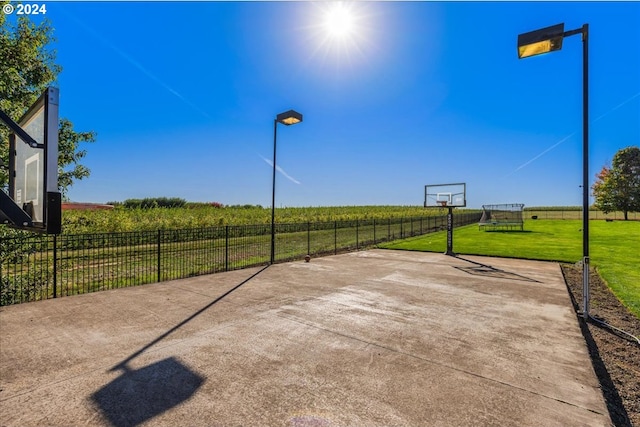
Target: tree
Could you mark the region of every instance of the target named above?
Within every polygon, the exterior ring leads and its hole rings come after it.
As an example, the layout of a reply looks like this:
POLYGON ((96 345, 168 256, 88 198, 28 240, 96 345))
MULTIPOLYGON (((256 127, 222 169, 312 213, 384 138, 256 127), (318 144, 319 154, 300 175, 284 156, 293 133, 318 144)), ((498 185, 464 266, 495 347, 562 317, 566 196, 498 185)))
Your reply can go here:
POLYGON ((628 220, 628 212, 640 212, 640 148, 632 146, 619 150, 614 156, 611 167, 604 166, 600 172, 596 175, 597 180, 592 187, 595 200, 595 206, 605 213, 616 211, 622 211, 624 214, 624 220, 628 220))
MULTIPOLYGON (((21 117, 47 87, 55 83, 62 66, 55 64, 56 51, 49 49, 49 45, 55 41, 50 23, 46 19, 37 25, 30 21, 26 15, 20 16, 14 24, 7 22, 7 16, 3 12, 0 16, 0 108, 17 122, 21 117)), ((80 150, 79 145, 84 142, 95 142, 96 132, 76 132, 71 121, 61 117, 59 128, 59 152, 58 161, 59 189, 65 199, 69 188, 75 181, 89 176, 90 171, 78 162, 86 155, 86 150, 80 150)), ((6 189, 8 184, 9 128, 0 124, 0 189, 6 189)), ((0 7, 9 2, 0 1, 0 7)))

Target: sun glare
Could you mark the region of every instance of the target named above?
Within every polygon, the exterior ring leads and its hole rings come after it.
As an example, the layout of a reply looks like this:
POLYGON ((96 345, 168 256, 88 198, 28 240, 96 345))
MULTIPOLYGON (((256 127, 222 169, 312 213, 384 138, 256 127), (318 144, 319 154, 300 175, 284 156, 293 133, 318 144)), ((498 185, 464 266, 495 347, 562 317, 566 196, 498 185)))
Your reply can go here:
POLYGON ((307 24, 303 27, 307 32, 309 44, 305 44, 310 57, 322 63, 324 70, 327 65, 334 65, 336 70, 340 68, 341 72, 360 63, 373 60, 373 48, 375 44, 375 33, 372 28, 378 28, 374 24, 376 7, 373 3, 353 1, 332 1, 310 2, 312 6, 306 9, 307 13, 303 20, 307 24))
POLYGON ((333 3, 329 9, 326 12, 324 20, 324 27, 330 37, 341 38, 347 37, 353 34, 355 27, 353 13, 344 3, 333 3))

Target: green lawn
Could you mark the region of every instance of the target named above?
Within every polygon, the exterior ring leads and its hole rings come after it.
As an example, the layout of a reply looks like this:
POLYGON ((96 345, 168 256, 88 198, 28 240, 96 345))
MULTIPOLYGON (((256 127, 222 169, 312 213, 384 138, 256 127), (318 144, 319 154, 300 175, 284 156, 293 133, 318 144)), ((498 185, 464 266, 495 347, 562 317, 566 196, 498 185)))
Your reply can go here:
MULTIPOLYGON (((527 220, 525 224, 525 231, 480 231, 476 225, 459 228, 454 231, 454 249, 456 253, 557 261, 573 263, 582 259, 582 222, 578 220, 527 220)), ((614 293, 636 316, 640 317, 640 221, 590 221, 590 248, 591 264, 596 267, 614 293)), ((446 232, 439 232, 422 236, 379 245, 383 248, 438 252, 444 252, 446 248, 446 232)))

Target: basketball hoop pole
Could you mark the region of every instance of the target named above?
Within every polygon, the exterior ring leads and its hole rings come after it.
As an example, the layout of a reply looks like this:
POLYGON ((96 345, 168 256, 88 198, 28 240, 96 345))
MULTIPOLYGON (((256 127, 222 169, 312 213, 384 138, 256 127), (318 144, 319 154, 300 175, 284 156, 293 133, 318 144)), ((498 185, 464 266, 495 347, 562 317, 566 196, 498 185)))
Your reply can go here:
POLYGON ((451 183, 449 184, 441 184, 425 185, 425 199, 424 206, 429 207, 448 208, 447 219, 447 243, 445 255, 456 256, 453 250, 453 230, 454 226, 453 213, 453 207, 466 207, 466 183, 451 183))
POLYGON ((456 255, 453 251, 453 208, 448 206, 447 223, 447 247, 445 255, 454 256, 456 255))

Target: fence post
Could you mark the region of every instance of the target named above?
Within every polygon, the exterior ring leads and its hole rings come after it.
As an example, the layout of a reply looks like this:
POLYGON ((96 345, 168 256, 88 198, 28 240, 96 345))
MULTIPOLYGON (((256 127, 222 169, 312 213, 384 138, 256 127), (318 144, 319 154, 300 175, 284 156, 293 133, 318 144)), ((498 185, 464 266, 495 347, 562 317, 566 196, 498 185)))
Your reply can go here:
POLYGON ((161 282, 161 231, 159 228, 157 231, 157 282, 161 282))
POLYGON ((359 222, 357 218, 356 221, 356 250, 359 250, 359 222))
POLYGON ((387 241, 390 241, 391 237, 391 219, 389 216, 388 221, 388 230, 387 241))
POLYGON ((373 222, 373 235, 374 245, 377 244, 376 233, 376 222, 374 217, 373 222))
POLYGON ((55 233, 53 236, 53 297, 57 299, 57 236, 55 233))
POLYGON ((310 249, 310 222, 307 222, 307 253, 309 256, 311 252, 310 249))
POLYGON ((334 255, 337 254, 337 221, 334 221, 334 255))
POLYGON ((225 228, 225 271, 228 271, 229 251, 229 225, 226 225, 225 228))

